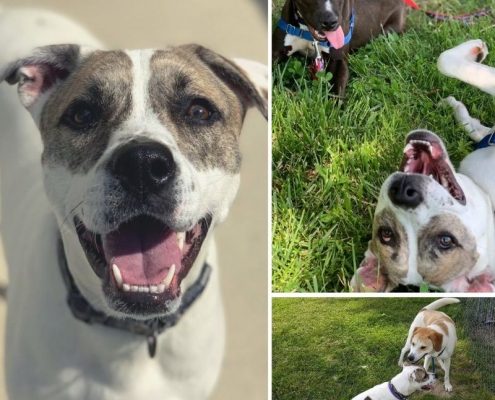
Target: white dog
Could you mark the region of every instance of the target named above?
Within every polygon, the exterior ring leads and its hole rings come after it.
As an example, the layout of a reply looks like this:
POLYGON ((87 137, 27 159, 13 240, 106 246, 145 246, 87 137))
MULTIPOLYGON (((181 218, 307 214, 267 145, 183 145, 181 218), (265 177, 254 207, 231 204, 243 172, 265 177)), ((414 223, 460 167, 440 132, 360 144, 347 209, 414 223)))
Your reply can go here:
POLYGON ((247 61, 230 61, 203 47, 191 45, 160 50, 102 51, 100 43, 76 24, 50 12, 28 11, 4 11, 0 16, 0 79, 16 85, 20 101, 32 116, 22 109, 14 87, 4 83, 0 90, 0 111, 2 126, 0 153, 2 232, 9 272, 6 360, 7 391, 12 400, 69 399, 200 399, 209 396, 219 373, 224 345, 224 323, 212 231, 226 216, 238 189, 240 162, 238 140, 246 109, 254 105, 267 116, 267 69, 262 65, 247 61))
POLYGON ((372 238, 364 258, 351 283, 354 291, 391 291, 399 285, 419 285, 423 282, 450 292, 491 292, 495 290, 493 283, 495 262, 495 225, 492 216, 492 203, 488 195, 469 176, 455 171, 442 140, 434 133, 424 130, 418 130, 408 133, 402 164, 399 171, 390 175, 382 185, 374 217, 372 238))
MULTIPOLYGON (((459 102, 454 97, 450 97, 445 100, 453 107, 456 119, 463 125, 470 136, 477 143, 476 150, 468 155, 460 165, 460 170, 471 178, 490 195, 494 205, 495 203, 495 188, 491 174, 486 173, 494 163, 493 151, 492 147, 495 143, 495 129, 482 125, 479 120, 471 117, 463 103, 459 102)), ((495 97, 495 68, 481 64, 488 54, 487 44, 478 39, 468 41, 442 53, 438 60, 438 69, 444 74, 458 79, 476 87, 495 97)))
POLYGON ((443 298, 435 301, 423 308, 416 316, 411 325, 406 342, 401 352, 398 365, 402 367, 405 354, 409 351, 408 357, 408 361, 414 363, 420 360, 424 357, 424 368, 427 372, 433 357, 444 371, 444 386, 446 391, 452 391, 452 386, 450 382, 450 371, 451 359, 456 345, 457 339, 455 325, 451 318, 444 313, 436 310, 446 305, 459 303, 459 300, 454 298, 443 298))
POLYGON ((354 397, 352 400, 390 400, 405 399, 416 391, 423 390, 429 390, 436 380, 432 375, 428 374, 424 368, 416 366, 404 366, 402 372, 397 375, 388 382, 382 383, 354 397))

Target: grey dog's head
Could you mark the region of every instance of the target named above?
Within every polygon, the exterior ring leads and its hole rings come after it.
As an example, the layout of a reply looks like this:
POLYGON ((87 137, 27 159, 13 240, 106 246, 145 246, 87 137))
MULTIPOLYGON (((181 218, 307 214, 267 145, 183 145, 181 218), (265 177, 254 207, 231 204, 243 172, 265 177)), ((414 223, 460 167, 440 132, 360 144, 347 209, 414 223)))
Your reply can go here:
POLYGON ((247 61, 232 62, 201 46, 189 45, 161 50, 103 51, 72 45, 56 45, 38 48, 3 69, 3 78, 12 84, 17 83, 21 102, 30 112, 39 128, 43 142, 42 166, 46 191, 58 221, 71 273, 83 295, 96 307, 112 315, 139 318, 163 315, 172 311, 179 305, 183 287, 194 281, 201 267, 193 268, 211 227, 224 219, 238 189, 240 165, 239 138, 246 110, 254 105, 267 117, 266 69, 259 64, 247 61))

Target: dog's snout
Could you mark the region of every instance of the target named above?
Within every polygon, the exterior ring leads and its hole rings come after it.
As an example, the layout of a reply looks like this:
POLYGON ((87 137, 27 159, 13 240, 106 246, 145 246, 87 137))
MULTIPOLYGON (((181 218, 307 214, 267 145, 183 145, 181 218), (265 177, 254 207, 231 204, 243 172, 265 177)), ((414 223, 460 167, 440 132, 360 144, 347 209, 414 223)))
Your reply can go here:
POLYGON ((415 208, 423 201, 422 188, 422 176, 400 174, 394 177, 389 187, 388 194, 390 199, 395 205, 407 208, 415 208))
POLYGON ((407 361, 414 362, 415 360, 415 359, 414 355, 410 354, 409 354, 407 358, 409 360, 407 361))
POLYGON ((337 17, 334 13, 330 12, 328 13, 323 14, 321 21, 321 29, 324 31, 332 31, 338 28, 338 19, 337 17))
POLYGON ((176 165, 171 151, 165 146, 159 143, 150 141, 140 141, 136 140, 127 143, 121 146, 114 155, 111 165, 111 169, 113 174, 127 190, 138 191, 141 193, 155 193, 160 191, 166 187, 169 182, 173 180, 176 172, 176 165))

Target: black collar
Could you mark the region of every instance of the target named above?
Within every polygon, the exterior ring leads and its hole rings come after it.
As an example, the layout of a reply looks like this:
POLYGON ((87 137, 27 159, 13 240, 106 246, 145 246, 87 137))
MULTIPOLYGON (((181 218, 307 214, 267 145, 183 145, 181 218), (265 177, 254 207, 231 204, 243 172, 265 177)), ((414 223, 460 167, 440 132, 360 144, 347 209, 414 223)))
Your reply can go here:
POLYGON ((390 380, 388 383, 388 386, 389 390, 394 397, 399 400, 408 400, 408 397, 404 395, 399 392, 398 391, 392 383, 390 380))
POLYGON ((146 320, 122 319, 106 315, 106 314, 93 308, 80 292, 76 285, 68 268, 63 245, 61 238, 59 238, 58 253, 59 251, 59 265, 63 280, 67 289, 67 302, 72 313, 75 318, 89 324, 97 323, 106 326, 123 330, 138 335, 146 336, 147 340, 149 355, 153 358, 156 352, 156 336, 162 333, 166 330, 176 325, 184 314, 203 292, 209 280, 211 272, 211 266, 205 262, 202 267, 200 275, 194 283, 186 291, 182 297, 182 302, 178 309, 173 313, 164 317, 146 320))

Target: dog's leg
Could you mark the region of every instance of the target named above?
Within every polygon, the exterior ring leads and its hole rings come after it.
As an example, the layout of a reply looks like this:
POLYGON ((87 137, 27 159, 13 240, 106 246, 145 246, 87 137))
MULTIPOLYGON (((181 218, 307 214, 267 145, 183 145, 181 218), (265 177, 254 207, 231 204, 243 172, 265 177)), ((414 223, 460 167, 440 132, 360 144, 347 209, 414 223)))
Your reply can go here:
POLYGON ((473 141, 478 142, 482 140, 492 129, 481 124, 479 120, 471 117, 467 109, 463 103, 457 100, 452 96, 448 96, 444 101, 454 109, 454 115, 457 121, 463 126, 470 136, 473 141))
POLYGON ((430 355, 426 355, 425 357, 424 364, 423 366, 426 371, 428 372, 429 367, 431 362, 432 357, 430 355))
POLYGON ((346 88, 349 77, 349 71, 348 64, 346 59, 340 60, 335 60, 335 67, 332 80, 333 86, 332 91, 336 93, 339 97, 343 99, 345 95, 346 88))
POLYGON ((450 392, 454 389, 453 388, 450 382, 450 368, 451 360, 450 358, 443 360, 439 358, 437 358, 437 360, 441 368, 443 369, 444 373, 444 385, 445 391, 450 392))
POLYGON ((481 40, 470 40, 456 47, 445 51, 439 56, 437 64, 439 71, 445 75, 456 78, 480 89, 485 92, 495 96, 495 68, 480 64, 484 59, 488 53, 487 45, 481 40))
POLYGON ((404 31, 405 23, 405 11, 402 6, 400 9, 392 13, 385 23, 383 25, 383 30, 386 34, 391 33, 401 33, 404 31))

